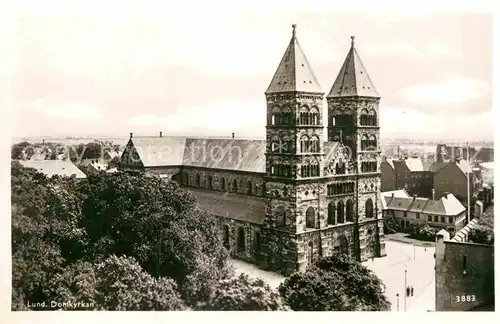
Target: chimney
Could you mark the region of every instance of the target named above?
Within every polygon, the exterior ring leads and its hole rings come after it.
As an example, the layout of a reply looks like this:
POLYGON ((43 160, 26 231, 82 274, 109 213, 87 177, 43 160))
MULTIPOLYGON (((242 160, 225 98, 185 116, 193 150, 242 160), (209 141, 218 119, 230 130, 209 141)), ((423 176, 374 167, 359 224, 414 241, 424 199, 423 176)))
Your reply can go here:
POLYGON ((391 193, 391 198, 394 198, 394 193, 391 193))
POLYGON ((432 200, 435 200, 435 190, 433 187, 432 192, 432 200))
POLYGON ((162 131, 159 132, 159 136, 161 139, 162 135, 162 131))
POLYGON ((233 140, 235 137, 235 133, 233 131, 232 136, 233 140))
POLYGON ((133 133, 130 133, 130 138, 133 138, 133 133))
POLYGON ((416 201, 417 195, 413 195, 413 201, 416 201))
POLYGON ((449 192, 444 192, 443 195, 444 198, 446 199, 449 194, 449 192))

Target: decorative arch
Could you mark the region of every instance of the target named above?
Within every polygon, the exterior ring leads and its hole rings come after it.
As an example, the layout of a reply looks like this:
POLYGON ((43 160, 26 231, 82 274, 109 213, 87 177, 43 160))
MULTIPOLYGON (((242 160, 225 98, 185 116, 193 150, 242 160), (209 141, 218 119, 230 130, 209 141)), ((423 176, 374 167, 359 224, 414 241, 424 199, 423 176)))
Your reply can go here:
POLYGON ((332 203, 331 201, 328 205, 328 216, 327 221, 328 225, 336 225, 335 205, 333 202, 332 203))
POLYGON ((319 111, 318 107, 314 106, 310 108, 310 119, 309 121, 311 125, 318 125, 319 123, 319 111))
POLYGON ((275 216, 276 214, 276 226, 285 226, 286 224, 286 214, 285 209, 281 206, 280 206, 276 208, 275 216))
POLYGON ((316 135, 312 135, 309 142, 309 151, 313 153, 317 153, 320 152, 320 143, 319 139, 316 135))
POLYGON ((345 220, 344 216, 345 210, 343 201, 339 201, 337 205, 337 224, 341 224, 345 222, 345 220))
POLYGON ((372 218, 374 217, 373 208, 373 202, 371 198, 368 198, 365 203, 365 214, 366 218, 372 218))
POLYGON ((364 133, 361 137, 361 150, 364 151, 369 147, 369 140, 367 135, 365 134, 364 133))
POLYGON ((368 146, 368 148, 371 150, 376 150, 377 146, 377 140, 376 136, 372 134, 369 138, 368 143, 369 148, 368 146))
POLYGON ((315 228, 315 212, 313 207, 309 207, 306 211, 306 227, 309 228, 315 228))
POLYGON ((346 203, 346 221, 349 222, 353 222, 354 220, 354 205, 352 200, 350 198, 346 203))

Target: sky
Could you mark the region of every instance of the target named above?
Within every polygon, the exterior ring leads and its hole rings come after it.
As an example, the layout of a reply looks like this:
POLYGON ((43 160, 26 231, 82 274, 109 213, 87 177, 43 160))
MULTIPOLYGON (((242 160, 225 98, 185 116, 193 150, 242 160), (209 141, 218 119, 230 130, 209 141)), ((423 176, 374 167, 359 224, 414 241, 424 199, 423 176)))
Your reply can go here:
POLYGON ((458 138, 483 139, 493 136, 492 44, 493 21, 490 13, 413 13, 353 12, 265 10, 233 10, 213 5, 210 10, 203 8, 144 5, 140 7, 120 6, 112 2, 94 3, 90 0, 85 8, 42 7, 16 8, 9 21, 9 32, 3 34, 10 47, 8 53, 2 53, 3 73, 8 76, 4 91, 12 137, 37 136, 97 135, 126 136, 131 132, 138 135, 173 134, 224 136, 265 137, 265 92, 290 40, 293 24, 297 24, 297 37, 324 92, 328 93, 347 54, 352 36, 356 36, 356 48, 381 98, 380 106, 381 138, 440 139, 454 139, 458 138))

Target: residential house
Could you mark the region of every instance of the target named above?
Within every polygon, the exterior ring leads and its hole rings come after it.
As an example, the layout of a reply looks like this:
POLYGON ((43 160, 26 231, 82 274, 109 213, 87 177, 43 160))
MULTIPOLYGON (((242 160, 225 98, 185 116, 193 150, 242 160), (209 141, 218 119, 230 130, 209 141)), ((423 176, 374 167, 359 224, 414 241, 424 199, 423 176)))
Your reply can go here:
POLYGON ((442 164, 439 170, 434 173, 434 186, 436 198, 440 198, 447 193, 451 193, 455 195, 455 197, 465 205, 467 204, 467 182, 468 177, 470 186, 469 189, 470 198, 478 194, 482 188, 481 173, 479 168, 473 168, 471 164, 464 160, 459 160, 461 161, 442 164))
POLYGON ((74 164, 68 160, 45 160, 35 161, 19 160, 19 163, 24 167, 33 168, 40 172, 48 176, 46 177, 51 177, 54 175, 71 177, 72 175, 78 179, 83 179, 87 176, 74 164))
POLYGON ((380 195, 380 203, 382 211, 382 217, 384 217, 387 215, 387 211, 388 209, 387 204, 388 198, 395 198, 393 197, 402 198, 411 198, 411 196, 403 189, 399 190, 381 192, 380 195))
POLYGON ((416 157, 417 158, 397 159, 387 159, 381 163, 381 190, 386 191, 399 190, 404 189, 411 195, 417 195, 420 197, 432 198, 433 180, 433 174, 435 167, 435 163, 424 158, 416 157))
POLYGON ((465 226, 466 220, 466 209, 452 194, 448 194, 440 199, 436 200, 414 196, 410 198, 396 197, 383 197, 386 201, 387 209, 386 215, 394 216, 396 220, 400 225, 402 229, 410 228, 413 225, 425 224, 437 228, 444 228, 454 233, 465 226))

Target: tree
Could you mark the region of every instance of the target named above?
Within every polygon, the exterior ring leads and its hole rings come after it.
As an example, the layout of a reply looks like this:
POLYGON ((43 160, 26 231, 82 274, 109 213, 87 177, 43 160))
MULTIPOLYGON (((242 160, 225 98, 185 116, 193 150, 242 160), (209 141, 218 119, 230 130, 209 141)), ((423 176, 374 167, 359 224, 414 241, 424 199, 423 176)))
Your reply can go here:
POLYGON ((282 303, 278 292, 273 289, 261 279, 253 279, 244 273, 239 276, 229 279, 221 280, 203 308, 205 310, 249 311, 267 311, 286 310, 282 303))
MULTIPOLYGON (((13 145, 12 144, 11 153, 11 159, 15 160, 19 160, 24 159, 26 158, 23 156, 23 151, 26 151, 26 147, 27 148, 31 146, 30 142, 24 141, 13 145)), ((30 150, 30 151, 33 151, 31 147, 30 150)), ((30 154, 32 155, 34 153, 33 152, 30 154)))
POLYGON ((68 267, 63 273, 56 276, 51 286, 51 300, 64 301, 68 303, 59 308, 75 310, 81 309, 114 310, 181 310, 185 308, 184 304, 179 294, 176 290, 176 284, 170 279, 164 278, 156 279, 143 271, 139 264, 133 258, 117 257, 113 255, 95 265, 87 262, 78 262, 68 267))
POLYGON ((365 267, 359 262, 343 254, 335 254, 329 257, 318 260, 313 266, 302 273, 298 272, 289 277, 279 286, 279 291, 286 304, 296 311, 380 311, 389 310, 390 304, 383 292, 383 285, 380 279, 370 270, 365 267))
POLYGON ((400 227, 395 218, 394 214, 389 213, 389 214, 386 215, 383 220, 384 222, 384 232, 390 234, 395 233, 400 231, 400 227))

